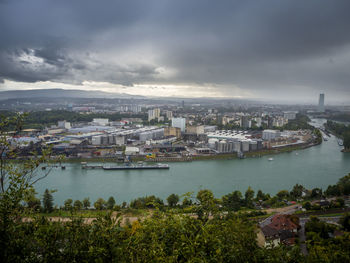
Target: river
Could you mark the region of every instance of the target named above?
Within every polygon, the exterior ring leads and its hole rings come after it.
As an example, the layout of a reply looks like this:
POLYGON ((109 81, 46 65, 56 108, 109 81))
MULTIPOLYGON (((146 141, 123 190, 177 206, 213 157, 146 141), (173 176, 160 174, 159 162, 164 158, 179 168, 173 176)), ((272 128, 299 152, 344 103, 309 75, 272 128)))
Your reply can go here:
MULTIPOLYGON (((211 189, 217 198, 238 189, 243 193, 250 186, 256 191, 260 189, 264 192, 274 194, 278 191, 284 189, 290 190, 297 183, 301 184, 308 188, 319 187, 325 189, 328 185, 336 183, 338 179, 350 173, 350 154, 340 152, 341 148, 337 143, 336 137, 332 136, 329 140, 317 146, 288 153, 273 155, 274 161, 267 161, 272 156, 264 156, 260 158, 253 158, 229 160, 217 160, 176 163, 169 163, 170 170, 140 170, 124 171, 84 170, 79 163, 67 163, 65 171, 55 167, 50 174, 35 185, 35 189, 41 196, 45 189, 58 189, 53 195, 56 204, 63 205, 64 200, 70 198, 74 200, 89 197, 92 202, 100 197, 107 199, 112 195, 120 205, 124 200, 128 202, 138 197, 149 195, 155 195, 164 199, 172 193, 181 194, 192 191, 196 192, 201 189, 211 189)), ((317 120, 318 125, 321 120, 317 120)))

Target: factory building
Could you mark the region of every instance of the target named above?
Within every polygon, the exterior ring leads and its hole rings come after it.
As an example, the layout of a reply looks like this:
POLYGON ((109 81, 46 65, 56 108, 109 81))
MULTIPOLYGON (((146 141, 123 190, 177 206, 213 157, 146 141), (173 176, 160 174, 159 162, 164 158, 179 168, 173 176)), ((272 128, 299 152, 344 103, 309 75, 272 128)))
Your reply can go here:
POLYGON ((165 137, 174 136, 177 138, 181 138, 181 129, 176 127, 165 127, 164 130, 164 135, 165 137))

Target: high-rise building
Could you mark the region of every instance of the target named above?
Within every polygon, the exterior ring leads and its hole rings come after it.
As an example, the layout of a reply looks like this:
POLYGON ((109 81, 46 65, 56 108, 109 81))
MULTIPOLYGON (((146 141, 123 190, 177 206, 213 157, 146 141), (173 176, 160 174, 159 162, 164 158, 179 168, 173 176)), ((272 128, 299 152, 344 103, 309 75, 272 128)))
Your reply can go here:
POLYGON ((169 120, 171 120, 173 116, 173 115, 172 111, 166 111, 166 118, 169 120))
POLYGON ((158 120, 160 116, 160 109, 158 108, 154 108, 156 109, 152 109, 148 110, 148 121, 150 121, 154 119, 157 119, 158 120))
POLYGON ((181 129, 181 132, 185 132, 186 126, 186 118, 173 118, 172 121, 172 127, 176 127, 181 129))
POLYGON ((250 128, 251 128, 251 123, 249 119, 249 116, 242 116, 241 119, 241 127, 245 129, 250 128))
POLYGON ((325 112, 324 101, 325 97, 324 93, 321 93, 319 96, 318 111, 321 112, 325 112))

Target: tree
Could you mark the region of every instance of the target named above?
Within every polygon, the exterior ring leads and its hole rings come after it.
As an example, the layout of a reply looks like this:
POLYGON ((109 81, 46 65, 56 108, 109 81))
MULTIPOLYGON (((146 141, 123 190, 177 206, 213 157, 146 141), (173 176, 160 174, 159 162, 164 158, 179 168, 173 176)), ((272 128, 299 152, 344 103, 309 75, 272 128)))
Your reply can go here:
POLYGON ((343 137, 344 137, 343 143, 344 147, 346 150, 350 150, 350 131, 349 131, 345 133, 343 137))
POLYGON ((64 201, 64 209, 67 210, 72 210, 73 206, 72 207, 73 201, 72 199, 68 199, 64 201))
POLYGON ((191 206, 192 204, 192 200, 190 198, 186 197, 185 197, 182 202, 182 206, 187 207, 187 206, 191 206))
POLYGON ((176 194, 172 194, 168 196, 167 201, 169 206, 172 207, 176 206, 179 201, 179 196, 176 194))
POLYGON ((227 209, 233 211, 238 211, 241 207, 243 204, 242 195, 240 191, 235 191, 222 197, 223 206, 227 209))
POLYGON ((313 188, 311 192, 311 198, 321 198, 322 196, 322 189, 318 188, 313 188))
POLYGON ((46 189, 43 196, 43 208, 44 212, 51 213, 53 210, 53 197, 48 189, 46 189))
POLYGON ((36 193, 34 189, 35 188, 30 187, 24 191, 24 194, 23 201, 27 203, 27 206, 28 208, 33 210, 34 211, 39 211, 41 207, 41 200, 36 197, 36 193))
POLYGON ((350 214, 348 213, 345 214, 340 218, 339 223, 341 224, 345 231, 350 231, 350 214))
POLYGON ((203 190, 201 190, 198 192, 196 197, 199 202, 199 207, 197 207, 197 214, 198 218, 204 221, 206 221, 209 219, 209 215, 212 214, 216 213, 217 207, 216 209, 215 199, 213 194, 212 191, 205 189, 203 190))
POLYGON ((99 210, 103 210, 105 208, 106 202, 104 199, 100 198, 98 198, 94 204, 95 209, 99 210))
POLYGON ((91 204, 89 198, 84 198, 83 201, 83 205, 84 209, 88 209, 89 208, 91 204))
POLYGON ((310 202, 308 201, 304 203, 303 204, 303 208, 307 209, 305 210, 310 210, 312 206, 310 202))
POLYGON ((114 197, 110 196, 112 197, 108 197, 110 198, 108 199, 106 205, 108 210, 109 209, 113 209, 114 206, 116 202, 115 201, 114 197))
POLYGON ((290 193, 291 196, 296 199, 302 197, 302 194, 305 189, 302 185, 297 184, 295 185, 294 186, 291 192, 290 193))
POLYGON ((286 190, 282 190, 280 191, 276 194, 279 199, 281 200, 289 198, 289 192, 286 190))
POLYGON ((244 199, 246 207, 250 207, 249 208, 253 207, 254 192, 252 188, 249 186, 245 193, 245 201, 244 199))
POLYGON ((262 190, 258 190, 256 198, 258 201, 260 200, 264 201, 268 199, 267 198, 266 194, 263 193, 262 190))
POLYGON ((75 200, 73 205, 75 210, 77 211, 81 210, 81 209, 83 206, 82 202, 79 200, 75 200))

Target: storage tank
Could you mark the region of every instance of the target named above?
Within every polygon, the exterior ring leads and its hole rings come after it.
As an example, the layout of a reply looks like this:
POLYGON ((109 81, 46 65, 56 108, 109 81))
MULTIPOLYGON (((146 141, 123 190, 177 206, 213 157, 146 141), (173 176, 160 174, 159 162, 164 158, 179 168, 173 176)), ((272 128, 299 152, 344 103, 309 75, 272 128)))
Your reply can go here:
POLYGON ((233 144, 233 152, 240 152, 241 150, 241 142, 239 141, 234 141, 233 144))
POLYGON ((241 143, 241 148, 242 152, 248 152, 249 150, 249 143, 250 145, 249 140, 242 140, 241 143))
POLYGON ((101 136, 92 136, 92 145, 101 145, 101 136))
POLYGON ((218 151, 222 153, 228 152, 227 151, 227 144, 226 140, 221 140, 218 145, 218 151))
POLYGON ((250 141, 249 147, 250 151, 256 151, 257 149, 257 141, 250 141))

